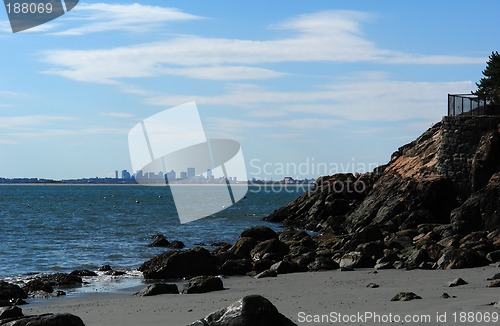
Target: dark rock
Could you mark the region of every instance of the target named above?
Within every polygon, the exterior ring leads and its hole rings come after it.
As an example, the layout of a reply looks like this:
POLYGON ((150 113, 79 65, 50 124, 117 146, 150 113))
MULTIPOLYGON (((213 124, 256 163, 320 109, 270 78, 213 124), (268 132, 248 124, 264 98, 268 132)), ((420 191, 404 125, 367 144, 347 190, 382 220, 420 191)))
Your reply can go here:
POLYGON ((447 283, 447 286, 450 287, 454 287, 468 284, 468 282, 467 282, 461 278, 457 278, 452 281, 447 283))
POLYGON ((197 247, 193 249, 185 251, 170 251, 163 253, 144 263, 137 269, 142 272, 145 279, 159 279, 180 278, 189 276, 210 275, 215 275, 217 272, 217 263, 215 257, 213 257, 209 251, 201 247, 197 247))
POLYGON ((374 283, 370 283, 366 286, 369 288, 379 288, 379 285, 374 283))
POLYGON ((256 275, 255 276, 254 278, 258 279, 260 278, 277 277, 278 273, 274 270, 266 270, 256 275))
POLYGON ((183 293, 186 294, 203 293, 215 291, 219 291, 224 289, 222 280, 218 277, 212 276, 198 276, 189 280, 187 284, 184 286, 183 293))
POLYGON ((31 280, 23 286, 23 290, 27 293, 35 292, 38 291, 42 291, 48 293, 52 293, 54 290, 52 286, 47 282, 45 282, 38 278, 34 278, 36 279, 31 280))
POLYGON ((253 263, 253 270, 258 273, 259 273, 268 269, 274 264, 276 263, 275 261, 265 260, 261 259, 263 260, 255 261, 253 263))
POLYGON ((165 237, 163 234, 158 234, 153 237, 153 239, 154 239, 152 243, 148 244, 149 247, 167 247, 171 244, 170 243, 165 237))
POLYGON ((478 253, 474 251, 467 249, 463 249, 449 248, 445 250, 444 249, 442 257, 437 261, 438 268, 445 269, 454 269, 469 268, 480 267, 488 265, 489 261, 478 253))
POLYGON ((221 266, 220 271, 223 275, 244 275, 251 271, 253 267, 252 262, 250 259, 232 259, 228 260, 221 266))
POLYGON ((412 292, 401 292, 399 293, 390 300, 393 301, 409 301, 417 299, 422 299, 421 297, 412 292))
POLYGON ((74 275, 82 277, 93 277, 98 276, 95 272, 88 270, 75 270, 71 272, 70 275, 74 275))
POLYGON ((428 260, 429 260, 429 258, 426 250, 422 249, 415 249, 409 256, 406 263, 406 268, 409 270, 415 269, 419 267, 419 265, 428 260))
POLYGON ((265 254, 270 253, 276 254, 282 257, 287 254, 288 254, 289 250, 288 246, 280 240, 276 239, 269 239, 271 240, 266 240, 257 244, 250 254, 253 260, 256 261, 262 259, 265 254))
MULTIPOLYGON (((6 307, 0 307, 0 320, 5 319, 21 317, 23 316, 22 309, 16 306, 10 306, 6 307)), ((1 321, 0 323, 1 325, 1 321)))
POLYGON ((494 263, 500 261, 500 250, 495 250, 497 251, 493 251, 487 254, 486 257, 487 259, 494 263))
POLYGON ((272 239, 278 239, 278 235, 275 231, 268 227, 264 226, 256 226, 254 227, 248 228, 243 231, 240 236, 241 237, 248 237, 253 238, 257 241, 259 242, 272 239))
POLYGON ((451 296, 447 293, 443 293, 441 297, 442 298, 446 299, 451 298, 456 298, 456 296, 451 296))
POLYGON ((269 268, 274 271, 278 274, 283 274, 294 273, 299 271, 299 267, 298 265, 288 261, 281 261, 274 264, 269 268))
POLYGON ((236 242, 229 250, 234 254, 245 258, 249 258, 250 256, 250 252, 254 249, 257 244, 257 240, 251 237, 240 237, 236 242))
POLYGON ((176 284, 172 284, 156 283, 157 284, 153 284, 149 285, 138 292, 137 291, 136 295, 141 296, 152 296, 164 294, 179 294, 179 292, 178 288, 176 284))
POLYGON ((2 326, 85 326, 82 320, 77 316, 70 314, 65 313, 63 314, 47 314, 36 316, 30 316, 20 317, 16 319, 2 324, 2 326))
POLYGON ((12 283, 5 282, 0 280, 0 300, 13 301, 11 300, 20 299, 26 299, 27 295, 23 289, 17 285, 12 283))
POLYGON ((263 297, 258 295, 251 295, 243 298, 232 304, 228 307, 217 311, 196 322, 190 324, 187 326, 298 326, 283 315, 279 313, 275 306, 270 301, 263 297))
POLYGON ((381 241, 372 241, 374 242, 369 242, 361 244, 357 246, 356 251, 359 251, 372 258, 377 259, 383 256, 384 252, 384 249, 386 249, 385 244, 381 241))
POLYGON ((374 267, 375 263, 375 261, 370 257, 360 252, 350 252, 346 254, 340 259, 339 266, 344 268, 348 267, 355 268, 369 268, 374 267))
POLYGON ((35 277, 42 282, 48 284, 52 286, 60 286, 69 287, 80 286, 84 282, 80 276, 63 273, 56 273, 52 274, 48 274, 35 277))
POLYGON ((331 259, 329 258, 323 257, 319 257, 314 260, 314 261, 307 265, 307 268, 312 271, 329 270, 338 269, 339 265, 331 259))
POLYGON ((469 230, 476 230, 481 229, 493 231, 500 228, 500 173, 495 173, 491 178, 486 186, 477 192, 471 195, 463 205, 456 209, 451 214, 451 220, 452 224, 461 225, 461 231, 466 232, 469 230))

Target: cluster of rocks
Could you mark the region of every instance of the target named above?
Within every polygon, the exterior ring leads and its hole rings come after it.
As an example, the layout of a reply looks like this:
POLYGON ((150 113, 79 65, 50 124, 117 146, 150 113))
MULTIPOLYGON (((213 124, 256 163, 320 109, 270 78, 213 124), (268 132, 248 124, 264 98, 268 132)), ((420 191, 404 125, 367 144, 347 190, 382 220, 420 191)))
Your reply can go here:
POLYGON ((234 244, 219 247, 212 251, 199 247, 184 251, 167 251, 146 262, 138 268, 146 279, 169 279, 188 278, 201 275, 248 275, 258 277, 269 277, 287 273, 338 269, 351 270, 357 268, 396 269, 453 269, 485 266, 491 263, 500 261, 500 231, 490 232, 483 231, 473 232, 465 236, 460 236, 450 233, 449 225, 423 224, 414 229, 409 229, 391 233, 374 226, 368 226, 353 234, 339 235, 328 232, 317 235, 311 235, 303 230, 288 230, 278 233, 268 227, 258 226, 244 230, 234 244))
MULTIPOLYGON (((22 310, 18 305, 27 304, 24 300, 28 298, 28 295, 24 289, 15 284, 9 283, 4 281, 0 281, 0 325, 5 326, 56 326, 60 325, 73 326, 84 326, 83 322, 79 317, 69 314, 47 314, 32 316, 24 316, 22 310)), ((61 276, 57 276, 53 279, 47 280, 46 284, 42 285, 43 281, 39 280, 27 287, 26 290, 37 289, 33 291, 50 291, 50 281, 63 279, 61 276), (39 288, 43 288, 45 290, 39 290, 39 288)))

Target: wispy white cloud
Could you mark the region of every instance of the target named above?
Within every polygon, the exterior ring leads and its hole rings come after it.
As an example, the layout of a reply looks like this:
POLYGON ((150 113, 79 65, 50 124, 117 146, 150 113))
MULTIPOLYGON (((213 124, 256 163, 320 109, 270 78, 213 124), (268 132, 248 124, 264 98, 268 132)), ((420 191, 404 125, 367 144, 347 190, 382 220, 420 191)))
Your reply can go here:
POLYGON ((142 33, 154 30, 166 23, 173 22, 187 21, 201 19, 201 17, 186 13, 178 9, 147 5, 136 3, 133 4, 81 3, 68 14, 63 17, 67 20, 60 20, 64 23, 71 22, 80 26, 75 27, 52 33, 56 35, 79 35, 93 33, 114 31, 127 32, 142 33))
POLYGON ((140 78, 167 75, 180 75, 192 78, 225 80, 244 79, 263 79, 283 76, 284 72, 278 72, 256 66, 263 64, 291 62, 338 62, 351 63, 360 62, 390 64, 482 64, 486 58, 449 55, 432 55, 405 53, 396 50, 380 48, 362 34, 363 25, 372 17, 366 13, 347 11, 325 11, 296 17, 273 27, 292 32, 291 36, 268 40, 210 38, 185 35, 175 37, 163 42, 147 43, 109 49, 77 50, 53 50, 42 53, 44 61, 53 66, 44 72, 81 81, 99 83, 114 83, 123 78, 140 78))

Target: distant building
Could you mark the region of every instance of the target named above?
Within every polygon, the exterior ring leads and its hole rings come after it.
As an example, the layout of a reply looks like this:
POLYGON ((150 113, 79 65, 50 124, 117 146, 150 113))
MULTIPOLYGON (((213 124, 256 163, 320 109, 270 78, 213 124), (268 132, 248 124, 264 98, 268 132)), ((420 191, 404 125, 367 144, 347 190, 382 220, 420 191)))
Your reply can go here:
POLYGON ((182 180, 187 179, 187 172, 183 171, 181 172, 180 173, 180 179, 182 180))
MULTIPOLYGON (((131 175, 130 174, 127 170, 122 170, 121 177, 121 178, 126 180, 130 179, 131 175)), ((117 177, 118 175, 118 171, 116 171, 117 177)))
POLYGON ((291 177, 286 177, 283 179, 283 183, 286 184, 291 184, 295 183, 295 180, 291 177))
POLYGON ((119 174, 118 170, 115 170, 115 179, 118 179, 119 178, 119 174))
POLYGON ((173 170, 171 170, 171 171, 165 174, 165 178, 167 182, 174 182, 176 179, 176 172, 173 170))
POLYGON ((188 178, 192 178, 195 177, 196 173, 195 172, 195 168, 187 168, 187 176, 188 178))

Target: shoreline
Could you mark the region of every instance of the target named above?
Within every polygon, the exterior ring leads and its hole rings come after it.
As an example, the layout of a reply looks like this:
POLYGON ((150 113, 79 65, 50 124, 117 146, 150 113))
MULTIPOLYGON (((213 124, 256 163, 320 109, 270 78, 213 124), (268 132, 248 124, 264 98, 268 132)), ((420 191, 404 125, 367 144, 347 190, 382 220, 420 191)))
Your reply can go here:
MULTIPOLYGON (((147 297, 138 297, 133 294, 146 285, 132 287, 114 292, 88 293, 73 297, 30 300, 30 304, 21 307, 26 314, 70 312, 80 317, 87 326, 98 325, 160 325, 166 323, 174 325, 186 325, 230 304, 246 295, 259 294, 267 298, 277 307, 280 312, 299 325, 327 325, 327 322, 308 322, 304 319, 335 313, 345 315, 370 312, 382 315, 394 315, 431 316, 432 324, 453 325, 453 315, 472 311, 479 315, 500 313, 500 309, 491 304, 500 300, 497 289, 487 288, 487 279, 500 272, 500 268, 491 265, 479 268, 450 270, 379 270, 376 274, 373 269, 361 269, 349 272, 329 271, 281 274, 276 278, 255 279, 250 277, 240 276, 223 278, 225 290, 200 294, 169 294, 147 297), (391 298, 400 292, 413 292, 423 298, 410 302, 392 302, 391 298), (446 283, 458 277, 463 278, 468 284, 449 288, 446 283), (448 319, 446 323, 436 323, 437 314, 446 314, 448 319), (380 288, 367 288, 368 283, 377 283, 380 288), (444 292, 455 298, 446 299, 441 297, 444 292)), ((428 322, 413 322, 409 325, 428 325, 428 322)), ((175 281, 180 290, 185 281, 175 281)), ((380 325, 366 321, 358 325, 380 325)))

